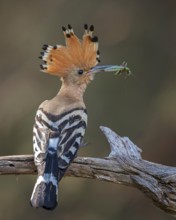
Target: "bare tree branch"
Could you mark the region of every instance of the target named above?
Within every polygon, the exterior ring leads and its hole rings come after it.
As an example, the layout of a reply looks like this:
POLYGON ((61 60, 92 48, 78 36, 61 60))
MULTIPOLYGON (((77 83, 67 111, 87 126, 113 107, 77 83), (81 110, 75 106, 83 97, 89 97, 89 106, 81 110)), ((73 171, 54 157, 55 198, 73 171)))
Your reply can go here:
MULTIPOLYGON (((104 133, 110 145, 111 151, 108 157, 103 159, 97 158, 83 157, 79 157, 75 159, 67 171, 66 176, 70 176, 88 178, 111 182, 135 187, 142 191, 147 196, 159 207, 165 211, 171 214, 176 215, 176 168, 162 165, 150 162, 142 159, 141 154, 141 149, 135 145, 126 137, 120 137, 114 132, 110 129, 106 127, 101 127, 102 132, 104 133)), ((18 156, 4 156, 0 157, 0 175, 11 174, 37 174, 36 169, 34 164, 32 155, 22 155, 18 156)))

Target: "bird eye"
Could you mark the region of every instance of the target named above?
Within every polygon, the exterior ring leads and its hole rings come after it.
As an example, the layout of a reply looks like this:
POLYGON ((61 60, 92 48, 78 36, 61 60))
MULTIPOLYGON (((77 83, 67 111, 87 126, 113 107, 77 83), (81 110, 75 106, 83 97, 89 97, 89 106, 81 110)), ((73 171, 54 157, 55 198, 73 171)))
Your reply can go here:
POLYGON ((78 74, 81 75, 85 72, 81 69, 79 71, 78 69, 78 74))

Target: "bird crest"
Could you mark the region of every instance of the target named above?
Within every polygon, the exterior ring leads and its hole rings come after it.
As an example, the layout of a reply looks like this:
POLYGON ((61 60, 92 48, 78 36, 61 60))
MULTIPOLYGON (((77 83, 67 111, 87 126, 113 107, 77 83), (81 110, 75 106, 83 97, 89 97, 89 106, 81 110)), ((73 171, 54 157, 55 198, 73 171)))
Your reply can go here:
POLYGON ((62 27, 62 28, 64 35, 66 44, 65 46, 61 45, 49 46, 51 45, 43 45, 43 52, 40 52, 42 56, 38 57, 41 58, 44 62, 45 63, 41 65, 41 71, 54 75, 62 77, 66 76, 69 73, 74 69, 79 69, 87 71, 98 64, 99 61, 100 63, 99 57, 98 42, 98 38, 97 36, 93 36, 94 27, 92 24, 89 28, 87 24, 85 24, 84 27, 85 31, 81 40, 76 36, 71 25, 68 25, 68 28, 62 27))

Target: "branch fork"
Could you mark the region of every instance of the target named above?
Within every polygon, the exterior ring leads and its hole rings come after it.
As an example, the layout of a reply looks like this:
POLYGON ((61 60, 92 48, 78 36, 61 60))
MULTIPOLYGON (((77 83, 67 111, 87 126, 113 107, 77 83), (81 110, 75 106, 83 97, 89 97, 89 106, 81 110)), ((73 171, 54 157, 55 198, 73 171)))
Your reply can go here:
MULTIPOLYGON (((108 157, 104 158, 78 157, 73 161, 71 165, 66 172, 66 176, 71 176, 95 179, 111 182, 118 184, 121 184, 138 188, 140 190, 148 197, 154 202, 154 204, 166 212, 176 216, 176 168, 163 165, 143 160, 142 155, 141 157, 142 150, 138 147, 127 137, 122 137, 118 135, 113 131, 109 128, 101 126, 100 129, 104 134, 110 146, 110 153, 108 157)), ((11 174, 37 174, 36 168, 34 164, 32 155, 17 155, 12 156, 0 156, 0 175, 11 174)))

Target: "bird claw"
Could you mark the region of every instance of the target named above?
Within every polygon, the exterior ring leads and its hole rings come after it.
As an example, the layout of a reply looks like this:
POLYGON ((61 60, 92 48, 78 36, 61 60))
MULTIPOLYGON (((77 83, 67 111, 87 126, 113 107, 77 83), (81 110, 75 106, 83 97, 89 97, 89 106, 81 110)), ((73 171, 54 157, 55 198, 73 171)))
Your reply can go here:
POLYGON ((91 143, 89 142, 85 142, 87 141, 83 140, 82 141, 80 144, 81 149, 83 147, 89 146, 88 145, 91 143))

